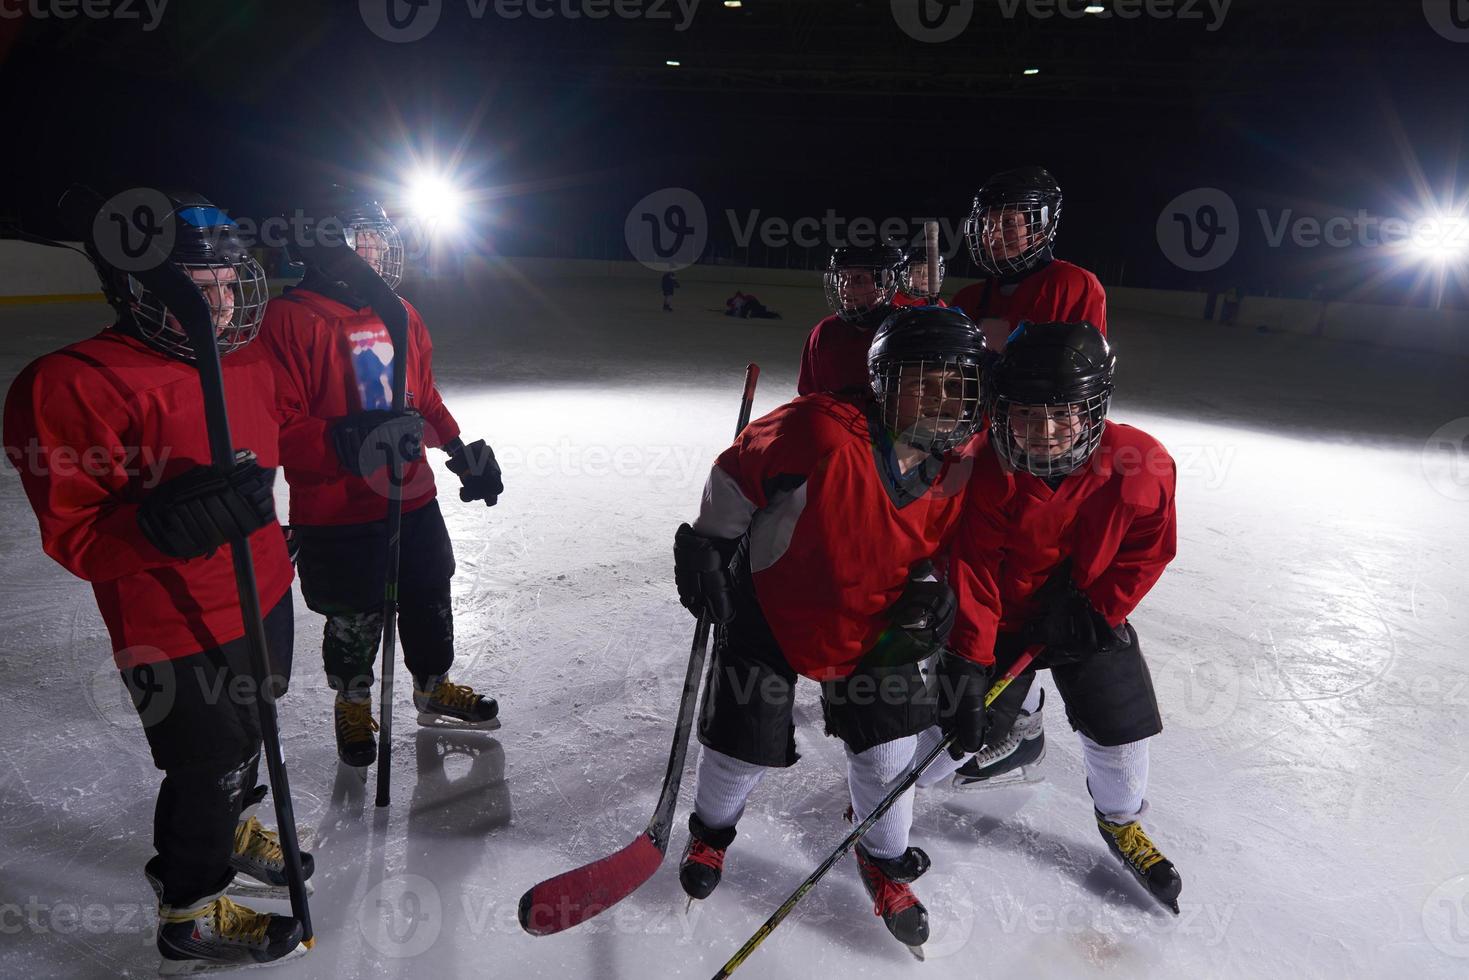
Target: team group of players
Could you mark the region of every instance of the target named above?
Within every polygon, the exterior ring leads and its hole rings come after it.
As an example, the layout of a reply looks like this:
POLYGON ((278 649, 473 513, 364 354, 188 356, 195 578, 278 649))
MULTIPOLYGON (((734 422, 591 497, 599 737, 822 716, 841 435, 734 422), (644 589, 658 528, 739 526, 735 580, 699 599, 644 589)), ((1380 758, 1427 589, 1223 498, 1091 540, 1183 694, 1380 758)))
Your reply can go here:
MULTIPOLYGON (((846 744, 853 819, 863 820, 929 749, 950 738, 952 762, 931 767, 917 784, 991 785, 1038 763, 1045 744, 1035 669, 1049 669, 1081 742, 1096 819, 1109 846, 1161 902, 1175 907, 1181 880, 1142 829, 1149 739, 1162 725, 1130 615, 1174 554, 1173 462, 1150 436, 1105 419, 1114 381, 1102 289, 1092 274, 1052 256, 1062 194, 1047 171, 1031 168, 995 175, 977 195, 965 237, 986 278, 943 303, 925 265, 895 248, 836 249, 824 281, 833 314, 814 328, 802 357, 798 397, 745 429, 712 469, 698 518, 675 535, 675 574, 681 602, 717 622, 712 681, 699 720, 698 788, 679 876, 690 897, 705 898, 717 885, 746 800, 767 768, 796 764, 791 698, 800 675, 821 683, 826 730, 846 744), (1025 650, 1043 651, 992 706, 983 704, 990 685, 1025 650)), ((159 899, 158 945, 166 973, 277 961, 303 952, 296 918, 251 910, 227 896, 283 890, 287 877, 279 839, 251 813, 263 798, 256 703, 236 683, 250 674, 229 542, 247 541, 256 565, 272 674, 265 697, 283 694, 291 674, 293 557, 307 606, 326 617, 322 646, 341 761, 363 767, 377 757, 370 694, 382 630, 389 461, 405 468, 398 627, 421 724, 497 727, 496 702, 448 678, 453 663, 452 550, 423 448, 443 449, 464 501, 493 505, 504 488, 491 448, 465 441, 434 385, 430 336, 410 304, 405 411, 392 409, 392 341, 371 305, 302 250, 306 277, 275 299, 228 217, 199 195, 173 195, 170 262, 193 280, 212 312, 237 460, 227 472, 211 466, 194 349, 175 315, 144 283, 87 246, 117 321, 98 335, 42 357, 23 370, 5 399, 4 440, 39 522, 44 552, 93 586, 122 680, 138 708, 161 781, 147 876, 159 899), (277 466, 290 486, 290 533, 277 522, 271 489, 277 466), (166 462, 154 477, 131 465, 147 453, 166 462)), ((889 931, 912 948, 927 940, 928 914, 910 887, 930 863, 909 841, 912 791, 875 823, 856 851, 862 879, 889 931)), ((351 246, 394 288, 402 276, 402 240, 378 204, 337 191, 305 210, 340 221, 351 246)))

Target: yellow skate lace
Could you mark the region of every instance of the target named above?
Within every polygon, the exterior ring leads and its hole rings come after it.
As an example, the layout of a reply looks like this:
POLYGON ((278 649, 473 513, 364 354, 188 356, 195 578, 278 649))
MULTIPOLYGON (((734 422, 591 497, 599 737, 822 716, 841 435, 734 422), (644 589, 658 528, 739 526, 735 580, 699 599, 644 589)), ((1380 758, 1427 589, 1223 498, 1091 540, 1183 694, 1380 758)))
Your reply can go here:
POLYGON ((265 829, 258 819, 253 816, 236 826, 234 842, 234 854, 260 859, 269 863, 283 863, 284 859, 276 833, 265 829))
POLYGON ((372 715, 370 702, 339 699, 342 710, 340 717, 343 741, 365 741, 371 738, 373 733, 379 730, 379 724, 372 715))
POLYGON ((467 712, 473 709, 478 698, 472 687, 465 685, 460 685, 440 680, 430 699, 452 708, 467 712))
POLYGON ((216 900, 216 923, 220 935, 225 938, 253 945, 262 944, 265 940, 266 932, 270 924, 270 916, 236 904, 222 896, 216 900))
POLYGON ((1116 842, 1119 849, 1128 862, 1141 871, 1146 871, 1164 858, 1150 839, 1139 822, 1135 821, 1122 825, 1111 824, 1103 818, 1098 818, 1098 823, 1116 842))

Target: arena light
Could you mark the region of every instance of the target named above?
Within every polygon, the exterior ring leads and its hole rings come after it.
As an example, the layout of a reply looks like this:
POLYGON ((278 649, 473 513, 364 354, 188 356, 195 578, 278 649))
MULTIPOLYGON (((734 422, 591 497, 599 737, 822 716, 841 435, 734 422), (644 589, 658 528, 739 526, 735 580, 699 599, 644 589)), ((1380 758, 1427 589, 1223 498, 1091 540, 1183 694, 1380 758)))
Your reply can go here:
POLYGON ((1106 7, 1099 4, 1092 4, 1084 7, 1084 13, 1093 15, 1097 15, 1106 12, 1106 7))
POLYGON ((669 67, 680 67, 682 61, 670 59, 665 61, 665 65, 669 67))
POLYGON ((1444 265, 1463 260, 1469 253, 1469 218, 1438 213, 1427 216, 1415 224, 1412 235, 1407 242, 1409 253, 1420 261, 1444 265))
POLYGON ((1023 70, 1023 75, 1030 76, 1037 75, 1041 72, 1039 68, 1027 68, 1023 70))
POLYGON ((441 231, 452 231, 458 226, 464 202, 464 195, 446 177, 430 172, 421 172, 410 180, 408 191, 408 205, 413 214, 428 227, 441 231))
POLYGON ((743 6, 741 0, 724 0, 723 7, 730 9, 739 9, 743 6))

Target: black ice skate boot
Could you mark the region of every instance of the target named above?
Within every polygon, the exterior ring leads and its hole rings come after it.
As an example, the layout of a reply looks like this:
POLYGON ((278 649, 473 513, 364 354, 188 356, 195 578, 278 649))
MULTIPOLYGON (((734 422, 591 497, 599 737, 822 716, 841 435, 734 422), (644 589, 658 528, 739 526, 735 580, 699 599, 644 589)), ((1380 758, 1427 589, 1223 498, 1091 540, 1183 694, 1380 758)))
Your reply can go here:
POLYGON ((1009 733, 998 744, 985 746, 954 773, 951 784, 955 790, 984 790, 1037 782, 1042 778, 1036 770, 1045 755, 1045 740, 1042 711, 1045 696, 1043 691, 1040 703, 1034 712, 1020 711, 1009 733))
POLYGON ((907 946, 919 959, 923 959, 922 946, 929 937, 928 912, 908 886, 930 868, 930 860, 923 850, 911 846, 900 858, 878 859, 869 855, 860 842, 855 847, 862 882, 874 904, 874 912, 881 917, 892 935, 907 946))
POLYGON ((1099 811, 1094 811, 1101 834, 1110 849, 1137 878, 1152 896, 1176 915, 1180 913, 1177 899, 1182 890, 1181 878, 1174 865, 1160 853, 1137 820, 1122 824, 1110 823, 1099 811))
POLYGON ((418 723, 426 727, 490 730, 499 728, 498 705, 494 699, 476 693, 470 686, 450 683, 444 674, 414 678, 414 702, 419 712, 418 723))
POLYGON ((360 768, 372 765, 377 759, 377 746, 374 735, 380 726, 373 716, 370 699, 366 697, 350 699, 338 692, 334 707, 334 714, 336 741, 339 758, 345 765, 360 768))
MULTIPOLYGON (((277 832, 265 829, 258 819, 251 814, 243 814, 244 818, 236 827, 230 865, 238 874, 228 889, 230 894, 284 900, 289 900, 289 886, 285 868, 285 859, 277 832)), ((306 894, 313 894, 314 890, 309 880, 314 871, 314 857, 304 850, 299 852, 306 894)))
POLYGON ((235 903, 218 892, 185 906, 160 905, 157 944, 162 960, 159 973, 166 976, 203 973, 217 970, 247 968, 279 963, 304 954, 307 948, 302 944, 303 927, 293 916, 261 913, 235 903))
POLYGON ((692 900, 707 898, 720 883, 726 851, 736 837, 736 827, 719 829, 709 828, 692 812, 689 818, 690 838, 681 860, 679 875, 682 887, 692 900))

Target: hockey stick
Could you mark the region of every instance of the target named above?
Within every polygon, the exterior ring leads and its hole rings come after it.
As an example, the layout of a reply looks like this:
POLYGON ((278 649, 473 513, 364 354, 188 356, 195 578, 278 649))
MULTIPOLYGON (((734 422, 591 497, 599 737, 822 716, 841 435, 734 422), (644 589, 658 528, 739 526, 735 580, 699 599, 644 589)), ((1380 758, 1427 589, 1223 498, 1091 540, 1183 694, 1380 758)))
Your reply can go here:
MULTIPOLYGON (((403 469, 397 446, 388 451, 387 553, 383 598, 383 622, 380 719, 375 806, 382 808, 389 805, 390 796, 396 631, 401 541, 403 469)), ((392 412, 402 414, 406 404, 406 375, 409 350, 407 311, 399 297, 370 264, 343 242, 329 246, 318 243, 320 264, 327 275, 344 283, 358 296, 366 300, 387 330, 394 351, 392 367, 392 412)))
MULTIPOLYGON (((878 805, 797 888, 736 953, 714 976, 714 980, 723 980, 731 975, 790 913, 796 905, 819 881, 917 781, 927 769, 952 743, 954 736, 948 735, 939 742, 878 805)), ((1025 650, 1015 662, 985 695, 985 706, 989 707, 1043 649, 1037 644, 1025 650)))
MULTIPOLYGON (((624 848, 608 856, 535 885, 522 896, 517 911, 523 930, 538 937, 558 933, 594 916, 622 900, 648 880, 662 863, 669 842, 708 645, 710 626, 707 614, 699 615, 682 692, 672 746, 658 803, 646 830, 624 848)), ((759 372, 758 364, 748 364, 736 430, 736 438, 748 423, 759 372)))
POLYGON ((940 293, 939 266, 939 224, 935 221, 925 222, 926 263, 927 267, 929 302, 933 303, 938 297, 940 293))
MULTIPOLYGON (((252 552, 246 539, 229 541, 251 672, 256 692, 255 701, 284 860, 292 913, 303 927, 303 945, 310 949, 314 942, 291 794, 280 739, 277 712, 269 684, 270 668, 252 552)), ((154 268, 129 274, 160 299, 166 308, 183 326, 194 351, 202 391, 212 467, 223 472, 234 467, 236 456, 230 431, 221 366, 211 308, 196 284, 162 254, 154 268)))

